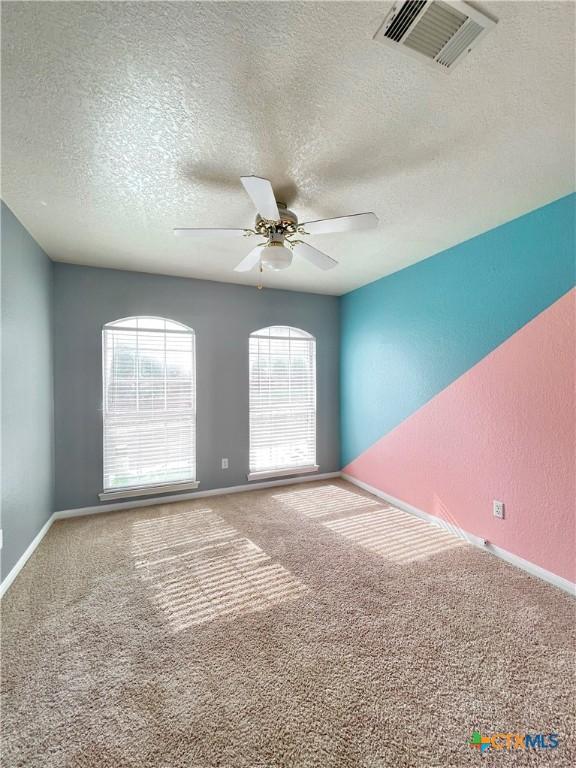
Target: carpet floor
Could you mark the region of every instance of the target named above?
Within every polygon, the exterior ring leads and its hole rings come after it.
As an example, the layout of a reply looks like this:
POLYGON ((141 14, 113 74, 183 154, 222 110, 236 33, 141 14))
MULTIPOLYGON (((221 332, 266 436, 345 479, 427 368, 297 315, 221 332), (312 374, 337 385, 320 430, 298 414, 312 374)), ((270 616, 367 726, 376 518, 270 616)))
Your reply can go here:
POLYGON ((575 602, 566 594, 338 479, 57 521, 2 601, 2 768, 417 768, 520 765, 576 766, 574 732, 575 602), (492 750, 484 755, 468 744, 475 729, 483 735, 498 733, 559 733, 559 747, 546 750, 492 750))

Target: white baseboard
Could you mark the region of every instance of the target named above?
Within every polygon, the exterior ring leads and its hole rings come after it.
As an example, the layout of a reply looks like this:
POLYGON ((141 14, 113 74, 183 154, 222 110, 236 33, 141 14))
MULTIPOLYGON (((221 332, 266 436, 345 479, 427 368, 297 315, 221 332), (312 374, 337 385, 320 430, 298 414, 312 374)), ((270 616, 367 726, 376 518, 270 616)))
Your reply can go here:
POLYGON ((567 592, 573 596, 576 596, 576 585, 568 580, 520 557, 479 537, 469 533, 413 506, 345 473, 341 473, 342 478, 393 505, 430 523, 443 528, 464 539, 470 543, 483 549, 495 555, 505 561, 567 592))
POLYGON ((1 583, 0 586, 0 600, 38 546, 50 528, 54 520, 54 514, 52 514, 39 531, 22 555, 1 583))
POLYGON ((25 551, 11 570, 0 584, 0 598, 3 596, 42 540, 55 520, 134 508, 138 508, 160 504, 189 500, 197 498, 258 490, 264 488, 337 478, 341 476, 339 471, 302 477, 296 477, 242 485, 168 496, 144 499, 137 501, 122 502, 68 510, 57 511, 51 515, 25 551))
POLYGON ((67 518, 148 506, 205 497, 252 491, 265 488, 332 479, 340 477, 397 507, 430 523, 448 530, 474 545, 482 548, 509 563, 567 592, 573 596, 576 594, 576 584, 512 553, 448 523, 349 475, 337 471, 316 475, 289 478, 201 491, 191 493, 140 500, 58 511, 51 515, 0 585, 0 599, 4 595, 44 537, 55 520, 67 518))
POLYGON ((340 472, 326 473, 300 477, 293 477, 266 481, 214 489, 203 490, 189 493, 143 499, 138 501, 129 501, 60 511, 54 512, 54 519, 60 519, 137 508, 206 497, 226 495, 234 493, 247 492, 276 486, 289 485, 306 482, 318 481, 340 477, 340 472))

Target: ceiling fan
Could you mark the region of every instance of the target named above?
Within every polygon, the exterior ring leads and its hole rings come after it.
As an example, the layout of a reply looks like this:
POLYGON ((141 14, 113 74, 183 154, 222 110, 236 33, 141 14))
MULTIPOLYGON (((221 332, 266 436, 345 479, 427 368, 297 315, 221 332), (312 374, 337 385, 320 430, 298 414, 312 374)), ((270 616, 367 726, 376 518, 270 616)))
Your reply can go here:
POLYGON ((257 212, 254 229, 214 228, 174 228, 174 235, 202 238, 211 237, 261 236, 266 240, 259 244, 235 267, 235 271, 241 272, 248 271, 259 265, 260 269, 281 270, 290 266, 293 254, 303 257, 320 269, 326 270, 335 267, 338 262, 329 256, 300 239, 295 239, 297 235, 314 235, 365 229, 377 226, 378 218, 374 213, 370 212, 308 222, 300 224, 295 214, 287 208, 285 204, 276 200, 270 180, 254 176, 241 177, 241 182, 256 208, 257 212))

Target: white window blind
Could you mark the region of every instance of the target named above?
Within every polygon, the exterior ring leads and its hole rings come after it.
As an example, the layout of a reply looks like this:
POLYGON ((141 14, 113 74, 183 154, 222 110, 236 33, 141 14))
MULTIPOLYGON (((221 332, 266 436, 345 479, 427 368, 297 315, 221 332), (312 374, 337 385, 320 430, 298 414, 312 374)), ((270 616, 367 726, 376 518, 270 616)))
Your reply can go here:
POLYGON ((309 334, 299 329, 282 326, 273 326, 255 332, 250 336, 249 347, 250 387, 250 473, 263 473, 303 468, 315 469, 316 453, 316 394, 315 339, 309 334))
POLYGON ((194 331, 179 323, 161 318, 137 317, 117 321, 104 326, 103 334, 104 491, 110 491, 196 481, 196 379, 194 331))

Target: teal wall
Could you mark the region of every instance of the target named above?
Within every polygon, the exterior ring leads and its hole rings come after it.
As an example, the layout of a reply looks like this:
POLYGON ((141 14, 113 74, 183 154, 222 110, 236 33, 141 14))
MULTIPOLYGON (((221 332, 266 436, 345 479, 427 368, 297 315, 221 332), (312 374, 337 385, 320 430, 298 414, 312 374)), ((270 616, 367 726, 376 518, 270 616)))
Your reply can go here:
POLYGON ((345 466, 571 288, 574 284, 575 262, 575 213, 576 195, 570 195, 497 228, 348 294, 341 298, 341 431, 342 466, 345 466))

